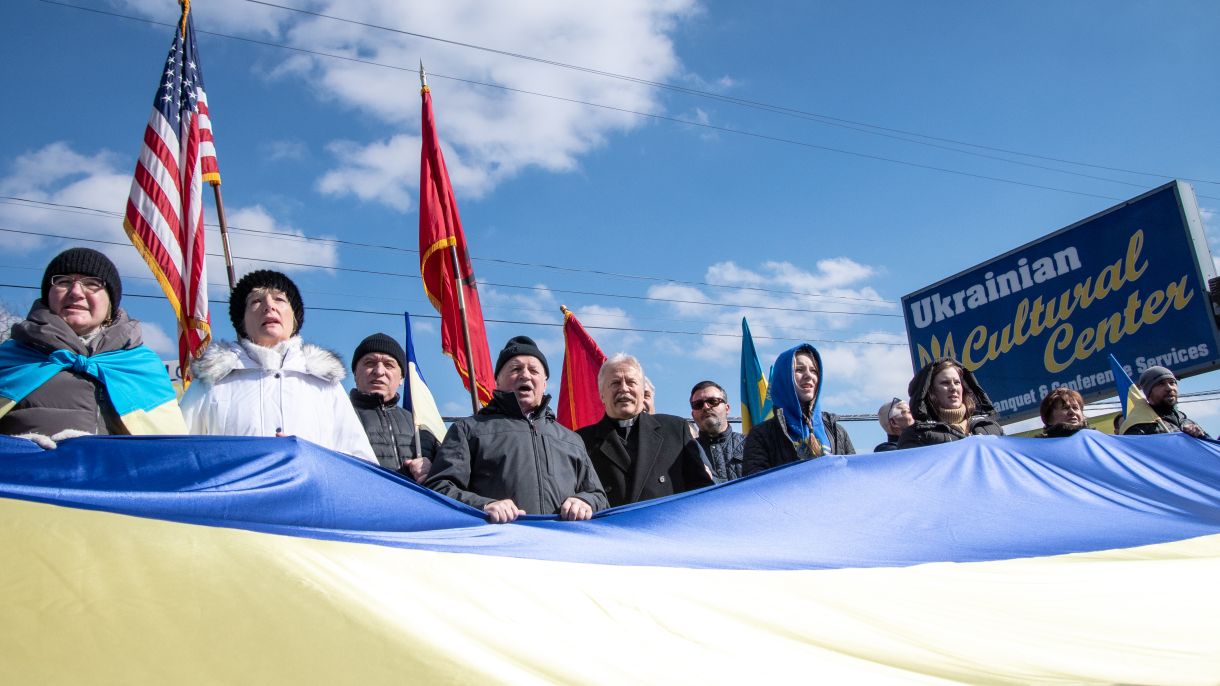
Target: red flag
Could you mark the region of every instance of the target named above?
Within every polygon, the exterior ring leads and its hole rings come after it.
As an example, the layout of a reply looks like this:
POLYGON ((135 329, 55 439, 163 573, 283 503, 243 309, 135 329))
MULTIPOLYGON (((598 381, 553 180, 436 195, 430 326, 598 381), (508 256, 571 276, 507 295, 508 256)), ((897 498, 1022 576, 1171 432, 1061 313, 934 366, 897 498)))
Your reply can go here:
POLYGON ((570 310, 563 306, 565 348, 557 417, 560 424, 573 430, 599 422, 604 414, 604 407, 600 397, 597 382, 598 372, 607 358, 570 310))
POLYGON ((189 380, 189 359, 199 354, 211 340, 208 306, 202 191, 203 180, 219 185, 220 181, 193 25, 186 2, 162 73, 143 141, 125 213, 124 226, 128 236, 148 264, 170 302, 178 319, 179 357, 183 380, 189 380))
POLYGON ((470 364, 467 359, 459 301, 459 292, 455 283, 451 245, 456 249, 462 284, 460 293, 464 301, 478 400, 484 404, 490 402, 495 384, 481 306, 456 203, 436 133, 429 87, 421 88, 422 98, 422 131, 419 224, 420 266, 425 293, 442 318, 442 348, 444 353, 452 358, 466 388, 470 389, 470 364))

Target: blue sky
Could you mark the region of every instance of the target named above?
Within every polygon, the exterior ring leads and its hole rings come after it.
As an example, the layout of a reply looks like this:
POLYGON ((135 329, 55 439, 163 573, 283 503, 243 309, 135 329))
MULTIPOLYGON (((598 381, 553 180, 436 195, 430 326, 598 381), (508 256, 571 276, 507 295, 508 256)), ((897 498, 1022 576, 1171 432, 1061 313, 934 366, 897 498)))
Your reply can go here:
MULTIPOLYGON (((550 356, 556 394, 562 350, 560 303, 569 306, 586 325, 694 333, 592 330, 604 351, 635 353, 659 388, 660 410, 685 415, 688 389, 703 377, 721 381, 738 402, 739 318, 748 315, 765 368, 783 348, 810 339, 826 359, 823 407, 843 413, 869 412, 904 389, 911 372, 898 302, 899 297, 1177 177, 1214 182, 1194 184, 1210 239, 1220 234, 1220 96, 1219 12, 1213 2, 973 2, 739 3, 682 1, 440 3, 283 1, 319 13, 758 103, 753 107, 239 0, 195 0, 195 20, 200 40, 230 225, 263 233, 233 232, 238 271, 274 266, 267 258, 319 266, 283 268, 299 282, 308 307, 303 337, 347 355, 365 334, 380 330, 402 337, 400 317, 325 311, 338 308, 433 315, 417 278, 418 78, 410 69, 423 60, 488 319, 526 322, 487 326, 493 355, 512 334, 532 335, 550 356), (357 63, 250 41, 353 57, 390 66, 357 63), (369 248, 303 239, 329 237, 399 249, 369 248), (554 97, 473 85, 470 80, 554 97)), ((0 198, 1 284, 35 285, 48 258, 71 242, 13 230, 125 242, 119 221, 170 33, 168 27, 31 0, 0 4, 4 138, 0 138, 0 196, 92 209, 51 208, 0 198)), ((450 362, 441 356, 435 319, 416 321, 417 350, 443 412, 460 415, 470 407, 450 362)), ((171 357, 173 317, 164 301, 125 297, 123 305, 145 324, 149 344, 171 357)), ((173 1, 70 0, 80 6, 162 22, 177 18, 173 1)), ((107 251, 121 267, 127 294, 158 292, 130 246, 84 243, 107 251)), ((1185 406, 1211 433, 1220 430, 1220 408, 1211 402, 1185 406)), ((35 293, 5 285, 0 302, 23 315, 35 293)), ((881 439, 877 425, 850 423, 855 444, 866 449, 881 439)), ((233 337, 224 307, 212 306, 217 337, 233 337)), ((210 264, 213 297, 226 297, 223 266, 210 264)), ((1214 373, 1186 381, 1185 392, 1218 388, 1214 373)))

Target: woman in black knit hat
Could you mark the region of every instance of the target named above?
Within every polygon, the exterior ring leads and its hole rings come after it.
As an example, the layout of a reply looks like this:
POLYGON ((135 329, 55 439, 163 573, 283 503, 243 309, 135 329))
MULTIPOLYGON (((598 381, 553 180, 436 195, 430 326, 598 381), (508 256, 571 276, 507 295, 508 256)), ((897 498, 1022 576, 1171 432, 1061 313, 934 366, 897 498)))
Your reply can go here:
POLYGON ((25 320, 13 326, 11 338, 0 347, 0 433, 26 436, 49 448, 56 440, 84 434, 182 434, 185 430, 172 385, 159 356, 142 344, 141 325, 119 308, 123 287, 116 267, 104 254, 91 249, 78 247, 65 250, 49 262, 42 277, 40 298, 35 301, 25 320))
POLYGON ((191 433, 213 435, 264 436, 296 436, 328 448, 376 462, 371 446, 341 384, 346 374, 345 366, 335 353, 303 342, 298 334, 306 315, 299 290, 289 277, 277 271, 259 270, 243 275, 230 295, 229 316, 238 337, 237 342, 215 341, 192 366, 194 381, 182 398, 182 410, 191 433))

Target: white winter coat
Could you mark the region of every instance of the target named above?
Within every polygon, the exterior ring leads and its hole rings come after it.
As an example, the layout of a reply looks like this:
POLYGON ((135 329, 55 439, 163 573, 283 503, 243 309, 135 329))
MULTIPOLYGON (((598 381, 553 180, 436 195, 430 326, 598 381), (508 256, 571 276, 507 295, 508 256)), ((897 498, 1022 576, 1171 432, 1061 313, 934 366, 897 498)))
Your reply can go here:
POLYGON ((192 366, 194 381, 182 397, 180 405, 190 433, 205 435, 257 436, 294 435, 325 447, 377 463, 366 434, 340 382, 347 373, 338 355, 294 337, 271 348, 265 348, 242 338, 238 343, 216 340, 192 366))

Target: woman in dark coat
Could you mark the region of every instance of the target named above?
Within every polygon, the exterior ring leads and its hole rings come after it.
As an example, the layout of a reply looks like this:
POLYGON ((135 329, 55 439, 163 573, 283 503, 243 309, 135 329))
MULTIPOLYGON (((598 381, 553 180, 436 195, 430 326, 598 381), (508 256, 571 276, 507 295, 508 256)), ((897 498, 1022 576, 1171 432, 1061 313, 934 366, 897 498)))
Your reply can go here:
POLYGON ((908 386, 909 402, 915 423, 903 431, 898 442, 899 449, 951 442, 973 435, 1003 435, 1003 430, 997 420, 997 416, 989 398, 972 373, 952 358, 942 358, 924 366, 915 376, 908 386))
POLYGON ((769 386, 775 416, 753 428, 747 436, 743 450, 743 475, 753 474, 781 464, 817 458, 829 454, 855 454, 855 449, 847 432, 838 422, 838 416, 821 410, 820 395, 823 365, 819 354, 811 344, 801 344, 780 354, 772 368, 769 386))
POLYGON ((12 337, 0 347, 0 433, 29 438, 46 448, 53 448, 56 440, 87 434, 185 434, 185 427, 166 368, 155 353, 141 343, 141 326, 119 307, 122 291, 118 270, 105 255, 87 248, 72 248, 56 256, 47 266, 41 282, 41 297, 35 301, 26 319, 12 327, 12 337))

